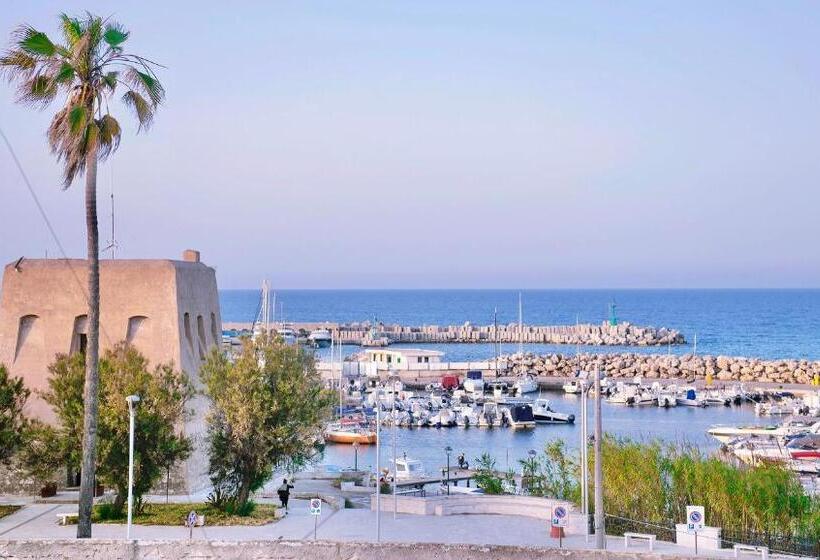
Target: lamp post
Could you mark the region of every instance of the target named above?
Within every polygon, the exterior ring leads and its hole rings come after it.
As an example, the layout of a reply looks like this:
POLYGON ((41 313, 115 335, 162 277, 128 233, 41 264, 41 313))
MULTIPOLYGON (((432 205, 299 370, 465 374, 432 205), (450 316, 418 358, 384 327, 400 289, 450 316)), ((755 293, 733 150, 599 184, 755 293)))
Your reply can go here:
POLYGON ((397 430, 396 407, 396 399, 400 382, 398 379, 394 379, 392 395, 392 435, 393 475, 393 519, 395 520, 397 516, 397 509, 398 505, 397 500, 397 455, 397 430))
MULTIPOLYGON (((528 482, 528 491, 531 493, 532 490, 531 485, 535 476, 535 459, 537 452, 533 449, 528 450, 529 462, 529 469, 530 471, 529 476, 530 480, 528 482)), ((522 477, 522 487, 523 485, 523 475, 522 477)))
POLYGON ((134 460, 134 441, 136 405, 140 400, 139 395, 130 395, 126 397, 129 410, 129 463, 128 472, 127 525, 127 540, 131 538, 132 515, 133 499, 133 482, 134 460))
POLYGON ((381 402, 377 398, 376 411, 376 495, 376 542, 381 543, 381 482, 380 477, 381 473, 380 454, 381 450, 380 445, 381 439, 380 435, 381 417, 381 402))
POLYGON ((594 471, 594 504, 595 512, 594 514, 596 549, 604 549, 606 546, 605 535, 605 522, 603 490, 602 452, 601 448, 602 432, 601 405, 601 368, 599 362, 596 367, 595 384, 595 397, 594 454, 595 458, 594 471))
POLYGON ((358 449, 359 445, 358 441, 353 441, 352 445, 354 452, 354 471, 358 473, 358 449))
POLYGON ((446 478, 447 492, 448 497, 450 494, 450 455, 452 451, 451 446, 447 445, 445 449, 447 460, 447 474, 446 478))

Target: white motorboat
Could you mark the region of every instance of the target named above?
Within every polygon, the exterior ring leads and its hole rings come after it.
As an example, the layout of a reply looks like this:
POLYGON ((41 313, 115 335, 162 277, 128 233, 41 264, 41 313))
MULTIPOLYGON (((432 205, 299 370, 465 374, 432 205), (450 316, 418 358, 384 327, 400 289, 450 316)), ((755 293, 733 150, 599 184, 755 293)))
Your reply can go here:
POLYGON ((536 422, 534 418, 533 409, 531 405, 527 404, 518 404, 508 408, 508 415, 510 426, 514 429, 531 429, 535 428, 536 422))
POLYGON ((396 459, 394 471, 396 480, 401 481, 417 479, 421 479, 425 477, 425 472, 423 464, 420 460, 408 458, 406 456, 396 459))
POLYGON ((816 434, 820 433, 820 421, 810 425, 803 422, 792 420, 788 420, 780 425, 774 425, 762 426, 758 425, 748 426, 714 426, 707 430, 707 433, 723 443, 728 443, 739 438, 747 437, 770 438, 784 439, 789 436, 794 436, 811 433, 816 434))
POLYGON ((678 403, 677 396, 669 392, 663 391, 657 394, 657 401, 658 407, 662 408, 666 408, 675 407, 678 403))
POLYGON ((707 406, 708 402, 699 396, 694 389, 689 388, 677 395, 677 404, 682 406, 701 407, 707 406))
POLYGON ((632 406, 646 406, 657 405, 658 401, 658 398, 656 394, 648 390, 644 390, 637 392, 633 399, 632 406))
POLYGON ((521 395, 538 391, 539 387, 537 382, 535 378, 531 375, 526 375, 526 376, 515 381, 513 386, 514 390, 517 395, 521 395))
POLYGON ((325 348, 331 346, 332 336, 328 329, 316 329, 311 332, 308 337, 308 343, 313 346, 317 348, 325 348))
POLYGON ((465 405, 456 409, 456 424, 461 427, 479 426, 479 415, 475 410, 473 406, 465 405))
POLYGON ((582 381, 576 379, 572 379, 563 384, 563 391, 567 394, 580 394, 582 391, 582 381))
POLYGON ((475 394, 482 394, 484 390, 484 386, 483 373, 479 370, 471 370, 467 372, 466 377, 463 383, 463 388, 465 392, 475 394))
POLYGON ((478 422, 479 427, 490 427, 488 428, 499 427, 502 425, 502 416, 503 416, 496 403, 492 402, 485 402, 479 415, 478 422))
POLYGON ((538 423, 567 424, 573 424, 575 417, 571 414, 566 414, 555 411, 551 408, 551 402, 547 399, 539 398, 534 403, 532 407, 534 421, 538 423))

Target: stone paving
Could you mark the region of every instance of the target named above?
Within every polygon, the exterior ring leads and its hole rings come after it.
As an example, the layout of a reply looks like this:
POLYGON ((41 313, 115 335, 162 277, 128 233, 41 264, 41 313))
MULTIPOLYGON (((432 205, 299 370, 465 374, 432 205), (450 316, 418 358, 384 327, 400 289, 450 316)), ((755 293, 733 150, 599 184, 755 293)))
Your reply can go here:
MULTIPOLYGON (((549 529, 543 521, 517 516, 484 515, 424 516, 400 514, 394 519, 392 513, 381 513, 381 540, 385 542, 420 542, 454 544, 509 545, 558 548, 558 539, 549 538, 549 529)), ((289 513, 275 523, 256 527, 207 527, 193 529, 193 539, 238 541, 253 540, 309 540, 313 538, 314 517, 309 514, 308 500, 292 499, 289 513)), ((77 526, 57 526, 57 513, 76 512, 76 505, 62 504, 29 504, 17 512, 0 520, 0 539, 17 539, 32 538, 45 539, 74 538, 77 526)), ((317 524, 317 536, 319 540, 362 542, 376 542, 376 513, 365 509, 350 509, 334 510, 325 504, 317 524)), ((135 526, 131 530, 134 539, 188 539, 189 530, 183 527, 135 526)), ((125 538, 125 525, 98 524, 94 526, 93 533, 96 538, 125 538)), ((655 552, 682 555, 694 555, 694 550, 669 543, 656 542, 655 552)), ((572 536, 564 539, 563 547, 576 549, 591 548, 595 539, 591 536, 587 545, 583 536, 572 536)), ((729 558, 734 555, 730 549, 718 552, 701 550, 698 557, 729 558)), ((607 549, 615 551, 624 551, 623 538, 607 537, 607 549)), ((630 551, 649 550, 646 544, 630 545, 630 551)))

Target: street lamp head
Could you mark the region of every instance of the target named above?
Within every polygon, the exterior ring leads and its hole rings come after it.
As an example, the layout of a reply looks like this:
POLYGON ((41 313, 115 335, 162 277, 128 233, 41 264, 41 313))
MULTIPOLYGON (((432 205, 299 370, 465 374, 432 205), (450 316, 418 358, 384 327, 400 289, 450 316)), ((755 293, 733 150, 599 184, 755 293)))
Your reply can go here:
POLYGON ((355 450, 356 449, 359 447, 359 443, 358 441, 354 441, 352 444, 352 446, 355 450))
POLYGON ((445 447, 445 452, 449 454, 450 452, 451 454, 452 450, 451 445, 450 447, 449 445, 445 447))
POLYGON ((126 397, 126 401, 128 402, 130 408, 131 407, 135 405, 139 402, 140 402, 140 397, 137 395, 130 395, 126 397))
POLYGON ((528 452, 528 454, 530 457, 534 457, 538 454, 537 453, 534 449, 530 449, 528 452))

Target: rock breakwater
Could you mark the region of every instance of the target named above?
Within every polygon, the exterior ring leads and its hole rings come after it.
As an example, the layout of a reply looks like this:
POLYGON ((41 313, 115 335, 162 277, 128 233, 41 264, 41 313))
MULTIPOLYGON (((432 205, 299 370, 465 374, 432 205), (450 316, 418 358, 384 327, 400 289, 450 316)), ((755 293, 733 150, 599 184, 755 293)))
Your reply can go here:
POLYGON ((632 353, 602 354, 583 353, 578 355, 551 354, 545 355, 526 354, 505 356, 512 374, 519 375, 574 376, 576 371, 594 371, 598 363, 608 376, 614 378, 629 378, 639 375, 646 378, 669 379, 678 379, 688 382, 704 380, 708 374, 716 381, 764 382, 798 384, 810 384, 815 375, 820 375, 820 361, 796 360, 766 360, 742 357, 687 355, 682 356, 632 353))

